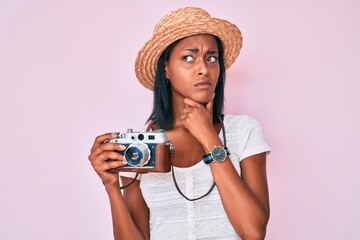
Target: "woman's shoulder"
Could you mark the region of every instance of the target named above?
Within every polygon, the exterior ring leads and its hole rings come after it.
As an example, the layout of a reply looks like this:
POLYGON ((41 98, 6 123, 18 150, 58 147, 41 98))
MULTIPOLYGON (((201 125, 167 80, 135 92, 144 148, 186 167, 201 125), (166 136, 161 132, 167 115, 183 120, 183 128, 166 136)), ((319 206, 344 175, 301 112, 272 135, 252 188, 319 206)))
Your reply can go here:
POLYGON ((259 122, 254 118, 248 115, 240 115, 226 114, 224 117, 224 124, 229 128, 234 128, 232 127, 240 128, 245 129, 243 128, 250 129, 251 129, 259 125, 259 122))
POLYGON ((224 121, 224 125, 226 130, 226 135, 228 142, 228 146, 236 161, 240 161, 245 158, 252 155, 263 152, 269 152, 270 148, 266 142, 262 128, 259 121, 247 115, 225 115, 224 121))

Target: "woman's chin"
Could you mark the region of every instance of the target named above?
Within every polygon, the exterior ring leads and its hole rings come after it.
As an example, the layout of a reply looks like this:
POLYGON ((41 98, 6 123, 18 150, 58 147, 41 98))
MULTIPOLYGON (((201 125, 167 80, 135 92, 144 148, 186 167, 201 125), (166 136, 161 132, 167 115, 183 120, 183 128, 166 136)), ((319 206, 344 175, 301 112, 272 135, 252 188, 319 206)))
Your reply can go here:
POLYGON ((210 101, 212 100, 213 95, 210 96, 206 95, 208 96, 196 96, 193 98, 192 99, 197 102, 201 104, 205 105, 210 101))

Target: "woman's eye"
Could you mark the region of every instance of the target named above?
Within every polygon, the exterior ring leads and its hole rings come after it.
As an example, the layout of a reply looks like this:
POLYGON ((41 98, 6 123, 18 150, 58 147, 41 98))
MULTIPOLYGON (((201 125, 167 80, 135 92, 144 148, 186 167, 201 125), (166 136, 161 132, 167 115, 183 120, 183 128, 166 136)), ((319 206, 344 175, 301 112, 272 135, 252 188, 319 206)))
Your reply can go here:
POLYGON ((208 61, 211 62, 216 62, 217 61, 217 57, 213 56, 209 56, 211 57, 208 57, 208 61))
POLYGON ((194 61, 194 58, 188 55, 186 56, 185 57, 184 55, 183 60, 188 61, 194 61))

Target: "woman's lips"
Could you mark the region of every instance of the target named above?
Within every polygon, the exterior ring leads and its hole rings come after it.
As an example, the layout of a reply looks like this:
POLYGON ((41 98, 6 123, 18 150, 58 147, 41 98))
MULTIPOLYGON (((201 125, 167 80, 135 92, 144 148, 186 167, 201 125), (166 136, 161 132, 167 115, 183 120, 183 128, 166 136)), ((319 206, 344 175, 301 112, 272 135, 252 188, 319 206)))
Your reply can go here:
POLYGON ((208 89, 212 86, 211 85, 210 81, 200 81, 196 82, 194 86, 201 89, 208 89))

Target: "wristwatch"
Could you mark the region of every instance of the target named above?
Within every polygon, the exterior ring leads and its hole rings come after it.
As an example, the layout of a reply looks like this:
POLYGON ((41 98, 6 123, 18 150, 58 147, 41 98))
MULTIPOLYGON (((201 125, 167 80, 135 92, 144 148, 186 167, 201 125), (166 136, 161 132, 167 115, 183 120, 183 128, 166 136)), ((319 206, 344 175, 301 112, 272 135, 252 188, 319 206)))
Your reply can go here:
POLYGON ((214 162, 224 162, 228 155, 230 155, 229 151, 228 151, 227 147, 218 146, 214 146, 214 147, 211 152, 203 156, 203 161, 207 164, 214 162))

